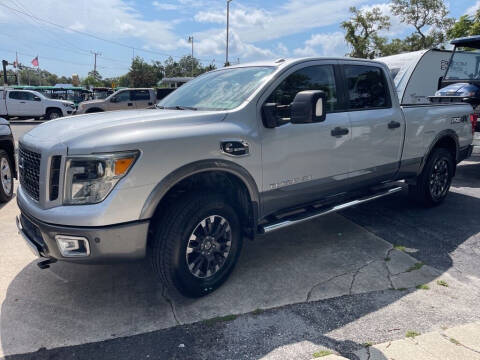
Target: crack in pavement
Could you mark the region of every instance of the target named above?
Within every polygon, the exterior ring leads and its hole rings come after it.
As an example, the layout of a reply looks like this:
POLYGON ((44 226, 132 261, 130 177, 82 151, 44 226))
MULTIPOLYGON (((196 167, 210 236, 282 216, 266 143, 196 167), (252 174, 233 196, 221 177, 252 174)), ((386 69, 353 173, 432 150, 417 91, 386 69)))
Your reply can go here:
POLYGON ((443 332, 440 332, 440 335, 447 340, 453 343, 458 346, 461 346, 466 349, 475 353, 480 354, 480 351, 476 350, 465 345, 458 341, 459 340, 454 339, 456 342, 451 341, 452 338, 447 335, 443 332))
POLYGON ((163 286, 162 293, 161 295, 170 306, 172 313, 173 316, 176 323, 176 325, 182 325, 181 320, 180 322, 177 316, 174 303, 169 297, 167 294, 167 287, 165 286, 163 286))
POLYGON ((309 302, 311 298, 311 295, 314 289, 317 287, 321 285, 323 285, 335 279, 352 273, 354 271, 349 271, 341 274, 339 274, 328 279, 318 283, 312 286, 310 290, 308 291, 306 299, 306 302, 309 302))
POLYGON ((360 272, 363 269, 367 267, 371 264, 378 261, 382 261, 383 260, 373 260, 369 261, 365 264, 359 268, 354 272, 350 286, 348 295, 352 295, 353 286, 357 276, 360 272))

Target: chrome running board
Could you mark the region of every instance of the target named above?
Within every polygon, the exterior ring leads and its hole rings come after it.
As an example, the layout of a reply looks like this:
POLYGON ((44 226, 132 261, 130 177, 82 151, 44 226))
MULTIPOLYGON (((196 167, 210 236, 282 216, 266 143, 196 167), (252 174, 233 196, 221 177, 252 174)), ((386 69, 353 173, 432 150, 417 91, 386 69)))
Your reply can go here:
POLYGON ((396 193, 404 188, 400 186, 391 188, 383 189, 371 195, 362 197, 342 204, 320 207, 314 210, 304 212, 287 217, 274 222, 259 226, 259 234, 267 233, 307 221, 354 206, 396 193))

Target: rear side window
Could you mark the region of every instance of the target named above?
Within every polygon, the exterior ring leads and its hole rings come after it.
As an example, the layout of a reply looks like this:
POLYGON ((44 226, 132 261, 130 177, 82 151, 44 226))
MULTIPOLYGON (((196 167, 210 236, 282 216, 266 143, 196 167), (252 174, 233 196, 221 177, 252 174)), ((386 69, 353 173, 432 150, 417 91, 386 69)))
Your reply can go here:
POLYGON ((133 92, 134 98, 133 100, 141 101, 144 100, 150 100, 150 94, 148 90, 136 90, 133 92))
POLYGON ((272 92, 267 101, 269 103, 275 103, 278 105, 290 105, 298 92, 309 90, 322 90, 327 94, 326 113, 337 111, 339 110, 339 106, 337 96, 337 92, 334 73, 333 66, 329 65, 319 65, 317 66, 312 66, 301 69, 291 74, 272 92))
POLYGON ((9 93, 9 98, 11 99, 22 100, 23 98, 23 92, 17 91, 13 91, 9 93))
POLYGON ((349 109, 354 110, 362 110, 380 108, 385 108, 392 107, 388 90, 388 85, 383 72, 380 68, 372 66, 358 65, 346 65, 344 66, 348 92, 348 99, 349 109))

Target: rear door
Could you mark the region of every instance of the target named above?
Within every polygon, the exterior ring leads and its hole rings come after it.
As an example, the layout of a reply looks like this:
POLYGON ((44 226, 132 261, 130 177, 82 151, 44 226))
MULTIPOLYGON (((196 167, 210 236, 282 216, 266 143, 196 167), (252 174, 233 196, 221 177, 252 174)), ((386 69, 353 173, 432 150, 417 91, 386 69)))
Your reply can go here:
POLYGON ((23 97, 23 92, 21 91, 14 90, 12 91, 8 91, 6 101, 8 113, 9 116, 21 116, 24 114, 25 110, 25 101, 23 97))
POLYGON ((150 91, 147 89, 142 89, 140 90, 133 90, 131 91, 133 95, 133 99, 135 103, 135 106, 137 109, 146 108, 155 104, 153 102, 151 99, 150 91))
POLYGON ((373 183, 391 179, 396 173, 400 164, 405 128, 405 121, 397 100, 391 96, 395 94, 391 81, 387 80, 382 66, 371 63, 345 62, 342 66, 350 122, 352 129, 352 136, 350 141, 347 145, 351 156, 351 173, 352 183, 358 184, 362 182, 373 183))
POLYGON ((8 115, 6 106, 5 101, 6 90, 0 90, 0 115, 8 115))

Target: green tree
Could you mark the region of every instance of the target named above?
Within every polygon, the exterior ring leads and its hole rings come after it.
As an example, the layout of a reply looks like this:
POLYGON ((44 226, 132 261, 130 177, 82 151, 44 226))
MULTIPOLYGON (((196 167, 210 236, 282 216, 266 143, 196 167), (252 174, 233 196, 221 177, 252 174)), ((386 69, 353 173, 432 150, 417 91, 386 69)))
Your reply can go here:
POLYGON ((351 7, 350 11, 352 15, 348 21, 342 22, 341 27, 346 30, 345 39, 352 49, 349 55, 353 57, 362 58, 373 58, 379 55, 377 44, 387 41, 377 34, 382 30, 388 30, 390 26, 389 16, 382 15, 380 8, 376 7, 370 10, 360 10, 355 7, 351 7))
POLYGON ((402 22, 410 25, 415 28, 415 32, 407 38, 405 44, 409 51, 414 51, 428 48, 438 46, 445 42, 446 38, 446 33, 454 23, 454 19, 447 17, 449 13, 443 0, 392 0, 391 10, 394 15, 399 16, 402 22))
POLYGON ((456 38, 476 35, 480 35, 480 7, 473 16, 465 15, 461 16, 451 29, 448 30, 447 35, 450 40, 456 38))

